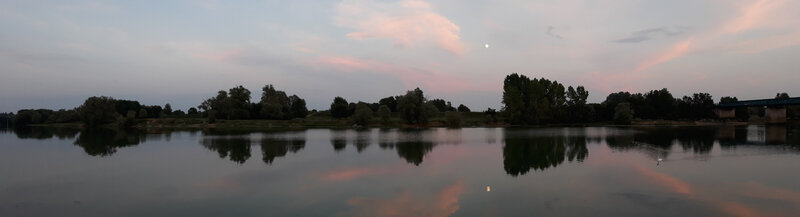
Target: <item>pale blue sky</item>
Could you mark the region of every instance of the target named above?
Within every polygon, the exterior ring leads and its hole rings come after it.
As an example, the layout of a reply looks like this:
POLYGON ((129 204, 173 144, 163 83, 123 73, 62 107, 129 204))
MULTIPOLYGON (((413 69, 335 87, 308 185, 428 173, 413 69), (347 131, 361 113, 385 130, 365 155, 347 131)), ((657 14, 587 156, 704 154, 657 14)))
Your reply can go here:
POLYGON ((219 1, 212 0, 160 1, 12 1, 0 0, 0 111, 15 111, 22 108, 73 108, 89 96, 103 95, 157 105, 171 103, 173 108, 185 110, 220 90, 241 84, 253 91, 253 100, 260 98, 260 87, 266 84, 305 98, 312 109, 327 109, 334 96, 344 96, 350 101, 374 101, 419 86, 432 98, 442 98, 480 110, 487 107, 500 108, 502 81, 505 75, 515 72, 534 77, 543 77, 573 86, 582 85, 590 90, 590 102, 601 102, 607 94, 623 90, 635 92, 667 88, 677 97, 695 92, 709 92, 717 98, 730 95, 745 99, 773 97, 776 92, 787 92, 794 97, 800 94, 800 57, 800 1, 782 0, 759 0, 595 1, 585 0, 505 1, 407 0, 401 1, 369 0, 315 1, 219 1))

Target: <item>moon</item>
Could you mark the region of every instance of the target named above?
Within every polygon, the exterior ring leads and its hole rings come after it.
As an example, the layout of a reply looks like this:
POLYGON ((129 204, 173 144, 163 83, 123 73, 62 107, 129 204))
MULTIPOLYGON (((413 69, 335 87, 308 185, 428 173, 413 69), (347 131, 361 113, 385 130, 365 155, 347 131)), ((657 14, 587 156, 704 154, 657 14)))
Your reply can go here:
POLYGON ((489 44, 485 44, 485 48, 489 48, 490 47, 489 44))

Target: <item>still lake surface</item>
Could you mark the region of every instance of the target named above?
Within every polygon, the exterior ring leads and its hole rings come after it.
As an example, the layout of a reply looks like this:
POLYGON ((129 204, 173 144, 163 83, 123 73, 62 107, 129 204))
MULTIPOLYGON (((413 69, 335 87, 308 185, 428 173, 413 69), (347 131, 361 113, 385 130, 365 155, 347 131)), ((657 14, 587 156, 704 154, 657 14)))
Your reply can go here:
POLYGON ((371 216, 417 216, 434 217, 457 216, 798 216, 800 212, 800 128, 789 126, 665 127, 509 128, 483 128, 407 130, 339 130, 317 129, 284 132, 226 133, 180 131, 161 133, 128 132, 105 130, 84 131, 36 128, 0 132, 0 216, 371 216))

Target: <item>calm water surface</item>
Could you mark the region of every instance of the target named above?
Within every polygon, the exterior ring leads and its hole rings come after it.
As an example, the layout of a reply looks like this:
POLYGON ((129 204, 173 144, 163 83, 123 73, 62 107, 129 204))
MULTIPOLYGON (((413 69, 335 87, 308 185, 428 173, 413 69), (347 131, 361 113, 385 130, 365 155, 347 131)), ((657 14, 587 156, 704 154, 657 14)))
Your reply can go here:
POLYGON ((34 128, 0 132, 0 216, 405 216, 443 217, 448 216, 799 216, 800 203, 800 130, 790 126, 721 127, 551 128, 514 129, 484 128, 410 130, 331 130, 323 129, 270 133, 223 134, 208 132, 174 132, 154 134, 105 130, 79 131, 34 128))

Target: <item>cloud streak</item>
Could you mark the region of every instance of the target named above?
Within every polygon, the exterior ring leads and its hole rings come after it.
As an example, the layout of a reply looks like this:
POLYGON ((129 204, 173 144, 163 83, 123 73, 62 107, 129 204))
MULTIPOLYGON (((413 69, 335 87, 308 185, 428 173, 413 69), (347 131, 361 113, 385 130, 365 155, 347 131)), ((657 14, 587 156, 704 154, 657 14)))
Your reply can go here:
POLYGON ((465 49, 459 36, 460 27, 445 17, 433 11, 433 7, 429 3, 419 0, 407 0, 397 3, 384 3, 372 1, 365 1, 345 0, 338 5, 338 14, 335 18, 339 26, 355 29, 355 31, 348 33, 347 37, 360 40, 373 39, 391 39, 396 47, 412 47, 418 44, 433 44, 444 50, 457 55, 464 55, 465 49))
POLYGON ((642 30, 634 32, 628 37, 616 40, 613 42, 620 43, 637 43, 653 39, 653 38, 663 36, 675 36, 682 35, 690 29, 689 27, 662 27, 658 28, 654 28, 642 30))

